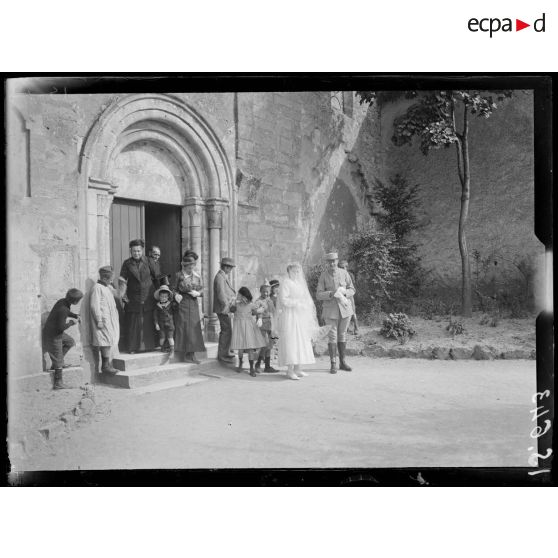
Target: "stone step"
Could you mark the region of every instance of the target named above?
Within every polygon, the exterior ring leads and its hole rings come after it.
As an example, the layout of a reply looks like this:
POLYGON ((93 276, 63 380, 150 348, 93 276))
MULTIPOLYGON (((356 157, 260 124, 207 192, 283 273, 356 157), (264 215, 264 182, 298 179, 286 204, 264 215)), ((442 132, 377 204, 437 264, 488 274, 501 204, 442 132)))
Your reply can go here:
POLYGON ((159 364, 123 371, 115 375, 100 375, 100 379, 103 383, 129 389, 133 389, 149 385, 187 378, 188 377, 196 377, 199 372, 211 369, 215 367, 215 362, 207 358, 198 365, 192 363, 176 362, 159 364))
MULTIPOLYGON (((128 371, 160 365, 164 365, 181 362, 182 355, 176 354, 171 360, 168 353, 159 351, 150 351, 152 352, 130 354, 124 353, 113 359, 113 367, 121 371, 128 371)), ((196 353, 198 360, 213 359, 217 357, 217 343, 206 343, 206 352, 196 353)))
POLYGON ((151 384, 133 389, 134 394, 147 394, 177 388, 190 386, 199 383, 205 382, 210 380, 210 377, 207 377, 203 376, 188 376, 174 380, 152 384, 151 384))

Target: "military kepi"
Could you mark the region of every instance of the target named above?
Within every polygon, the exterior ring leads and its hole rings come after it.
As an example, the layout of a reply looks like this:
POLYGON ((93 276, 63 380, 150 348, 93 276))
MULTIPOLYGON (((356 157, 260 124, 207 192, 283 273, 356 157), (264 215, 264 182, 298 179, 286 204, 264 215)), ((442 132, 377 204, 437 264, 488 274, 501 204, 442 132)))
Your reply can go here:
POLYGON ((325 260, 329 261, 338 259, 338 253, 336 252, 331 252, 325 255, 325 260))

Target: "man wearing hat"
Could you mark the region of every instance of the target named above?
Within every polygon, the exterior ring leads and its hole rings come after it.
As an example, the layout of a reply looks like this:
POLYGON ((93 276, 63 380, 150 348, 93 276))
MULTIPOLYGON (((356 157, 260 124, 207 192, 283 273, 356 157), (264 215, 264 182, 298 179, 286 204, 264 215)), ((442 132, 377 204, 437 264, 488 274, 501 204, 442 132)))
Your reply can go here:
POLYGON ((337 350, 339 353, 340 369, 350 371, 351 367, 345 361, 346 333, 349 321, 353 311, 349 298, 354 296, 355 290, 351 277, 347 271, 338 267, 338 255, 335 251, 325 255, 326 265, 326 270, 322 272, 319 279, 316 293, 317 299, 323 301, 322 317, 327 325, 331 326, 328 336, 328 346, 331 364, 330 373, 337 373, 337 350))
POLYGON ((92 289, 89 303, 91 323, 91 345, 100 351, 102 361, 101 370, 101 374, 116 374, 118 371, 112 365, 113 352, 118 346, 120 335, 119 316, 111 284, 113 277, 113 269, 110 265, 99 268, 99 279, 92 289))
POLYGON ((236 300, 236 293, 230 281, 230 276, 235 264, 231 258, 225 257, 221 260, 220 269, 214 279, 213 312, 217 314, 220 324, 220 331, 217 357, 219 361, 226 363, 230 363, 234 362, 234 357, 229 353, 230 348, 232 329, 230 314, 230 305, 236 300))
POLYGON ((53 389, 67 389, 70 387, 63 382, 62 373, 62 369, 69 367, 64 362, 64 357, 69 350, 76 345, 74 339, 65 333, 67 329, 80 321, 79 314, 71 312, 71 306, 79 303, 83 297, 83 293, 78 289, 72 288, 67 291, 66 296, 56 302, 50 312, 42 330, 43 344, 44 348, 48 352, 52 362, 52 366, 51 370, 54 370, 54 378, 53 389), (68 318, 73 318, 68 321, 68 318))

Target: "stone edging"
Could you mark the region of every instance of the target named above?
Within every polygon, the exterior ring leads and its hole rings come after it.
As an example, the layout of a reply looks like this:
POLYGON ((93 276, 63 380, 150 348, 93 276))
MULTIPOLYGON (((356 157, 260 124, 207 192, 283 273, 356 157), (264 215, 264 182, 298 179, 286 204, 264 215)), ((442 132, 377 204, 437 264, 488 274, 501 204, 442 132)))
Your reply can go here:
MULTIPOLYGON (((426 346, 404 345, 385 346, 381 344, 367 345, 361 341, 352 340, 347 343, 346 352, 347 356, 365 356, 371 358, 411 358, 435 360, 491 360, 502 359, 506 360, 521 359, 536 360, 536 349, 523 349, 511 348, 501 351, 490 345, 477 344, 468 346, 452 346, 454 347, 431 345, 426 346)), ((323 356, 328 354, 327 345, 316 344, 314 350, 316 356, 323 356)))

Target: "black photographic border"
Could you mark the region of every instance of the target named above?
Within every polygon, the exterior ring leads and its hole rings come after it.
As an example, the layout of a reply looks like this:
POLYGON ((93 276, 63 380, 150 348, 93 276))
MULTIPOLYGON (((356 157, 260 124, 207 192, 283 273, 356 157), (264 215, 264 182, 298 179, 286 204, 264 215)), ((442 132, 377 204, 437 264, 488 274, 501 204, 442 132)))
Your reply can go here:
MULTIPOLYGON (((548 251, 552 252, 555 227, 553 216, 555 208, 553 168, 555 117, 553 101, 557 80, 556 74, 526 73, 350 73, 294 73, 274 74, 266 73, 200 74, 178 73, 165 74, 149 73, 17 73, 3 74, 3 79, 26 78, 24 90, 30 94, 67 94, 181 92, 211 93, 216 92, 343 90, 358 90, 501 89, 529 89, 534 91, 534 146, 535 234, 548 251)), ((19 472, 10 474, 7 450, 5 443, 6 484, 13 486, 547 486, 556 484, 552 455, 547 459, 539 461, 539 467, 479 468, 424 468, 276 469, 187 469, 60 471, 19 472)), ((546 309, 536 319, 537 371, 536 379, 538 392, 550 391, 551 397, 532 405, 544 404, 549 413, 538 418, 537 425, 544 431, 546 418, 552 420, 552 427, 538 440, 539 451, 555 447, 554 408, 554 345, 553 312, 546 309)), ((7 396, 7 373, 0 387, 7 396)), ((7 358, 3 359, 7 371, 7 358)))

